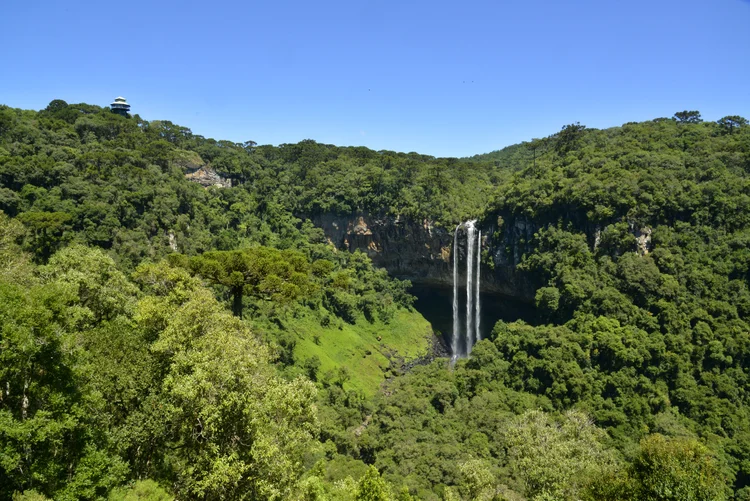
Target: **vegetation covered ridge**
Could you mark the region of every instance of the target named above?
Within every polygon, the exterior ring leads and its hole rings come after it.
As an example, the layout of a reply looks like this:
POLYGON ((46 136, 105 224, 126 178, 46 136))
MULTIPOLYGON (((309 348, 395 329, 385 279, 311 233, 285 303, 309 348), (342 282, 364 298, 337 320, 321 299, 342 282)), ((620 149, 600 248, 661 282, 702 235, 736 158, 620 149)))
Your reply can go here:
POLYGON ((61 499, 525 500, 738 500, 750 498, 750 402, 746 391, 750 348, 750 258, 747 210, 750 199, 750 128, 741 116, 703 123, 696 112, 599 131, 575 123, 546 138, 516 145, 491 158, 447 159, 304 142, 276 147, 208 140, 172 123, 114 115, 107 108, 55 101, 39 112, 0 107, 0 291, 0 498, 61 499), (443 358, 401 374, 397 362, 426 352, 428 324, 412 309, 408 286, 373 268, 366 255, 333 249, 319 229, 298 214, 366 212, 430 219, 448 228, 472 215, 487 230, 482 262, 487 269, 509 262, 534 288, 539 326, 502 322, 452 369, 443 358), (184 175, 208 166, 230 186, 202 188, 184 175))

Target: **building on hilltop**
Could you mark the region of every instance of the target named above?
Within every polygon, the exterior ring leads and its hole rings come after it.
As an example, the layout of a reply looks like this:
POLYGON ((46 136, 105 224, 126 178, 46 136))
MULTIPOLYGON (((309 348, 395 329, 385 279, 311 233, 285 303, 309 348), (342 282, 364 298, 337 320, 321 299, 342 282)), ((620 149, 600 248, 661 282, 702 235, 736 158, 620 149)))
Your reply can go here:
POLYGON ((127 117, 130 109, 130 105, 126 101, 125 97, 117 97, 111 104, 111 111, 125 117, 127 117))

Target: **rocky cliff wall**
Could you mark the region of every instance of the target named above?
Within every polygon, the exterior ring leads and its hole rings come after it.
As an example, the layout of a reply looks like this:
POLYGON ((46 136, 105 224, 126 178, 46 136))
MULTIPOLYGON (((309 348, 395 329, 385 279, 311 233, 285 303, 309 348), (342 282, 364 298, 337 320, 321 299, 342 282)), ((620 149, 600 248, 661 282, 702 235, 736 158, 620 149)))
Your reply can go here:
MULTIPOLYGON (((436 284, 451 287, 453 283, 453 251, 454 229, 447 229, 437 226, 429 220, 415 221, 397 217, 362 213, 349 216, 326 214, 309 217, 315 225, 323 229, 326 236, 333 245, 342 250, 365 252, 373 261, 375 265, 385 268, 391 275, 418 283, 436 284)), ((529 225, 520 224, 507 229, 508 239, 491 238, 497 226, 482 227, 482 291, 502 294, 528 301, 533 300, 536 287, 516 267, 524 251, 518 247, 518 241, 529 241, 536 229, 529 225)), ((459 280, 464 283, 467 243, 463 229, 459 229, 457 248, 459 259, 459 280)))
MULTIPOLYGON (((453 252, 454 228, 448 229, 437 226, 430 220, 416 221, 398 217, 359 213, 347 216, 327 214, 306 217, 323 230, 329 241, 339 249, 351 251, 360 250, 370 256, 376 266, 384 267, 391 275, 418 283, 439 285, 451 287, 453 283, 453 252)), ((538 222, 517 216, 493 214, 477 222, 478 229, 482 229, 481 256, 481 291, 506 295, 523 301, 532 302, 537 288, 545 284, 535 282, 531 275, 518 270, 517 266, 526 252, 530 251, 534 235, 541 227, 555 222, 538 222)), ((586 234, 592 250, 596 250, 602 231, 601 227, 570 215, 564 218, 578 230, 586 234)), ((651 229, 630 223, 630 231, 636 237, 638 252, 643 255, 649 252, 651 245, 651 229)), ((463 228, 459 228, 456 248, 459 260, 459 281, 464 284, 467 243, 463 228)))

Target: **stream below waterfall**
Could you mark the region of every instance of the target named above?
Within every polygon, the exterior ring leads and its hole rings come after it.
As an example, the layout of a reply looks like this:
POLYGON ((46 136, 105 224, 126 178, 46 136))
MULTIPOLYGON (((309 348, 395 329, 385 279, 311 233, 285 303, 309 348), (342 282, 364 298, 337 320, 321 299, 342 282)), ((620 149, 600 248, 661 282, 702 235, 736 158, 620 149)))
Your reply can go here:
MULTIPOLYGON (((410 291, 417 299, 414 306, 432 325, 433 330, 444 342, 449 350, 451 346, 453 326, 453 289, 449 286, 418 284, 414 283, 410 291)), ((499 320, 510 322, 517 320, 523 320, 530 324, 538 323, 534 306, 528 303, 494 293, 480 292, 481 305, 480 320, 480 337, 483 339, 489 336, 495 324, 499 320)), ((461 330, 465 330, 465 309, 466 295, 465 286, 460 286, 459 291, 459 311, 461 315, 459 325, 461 330)), ((463 353, 466 347, 459 345, 459 353, 463 353)))

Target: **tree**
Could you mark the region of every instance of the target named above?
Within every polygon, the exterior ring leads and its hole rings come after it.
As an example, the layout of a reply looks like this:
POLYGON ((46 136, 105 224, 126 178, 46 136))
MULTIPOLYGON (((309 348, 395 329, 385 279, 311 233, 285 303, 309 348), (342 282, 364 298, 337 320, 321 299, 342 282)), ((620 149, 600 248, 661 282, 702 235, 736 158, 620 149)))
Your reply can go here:
POLYGON ((306 258, 301 253, 289 250, 285 251, 264 247, 255 247, 239 251, 210 251, 189 260, 189 266, 192 271, 213 282, 227 287, 232 297, 232 312, 241 319, 243 310, 242 300, 244 294, 263 300, 270 300, 279 304, 286 304, 314 291, 314 286, 310 279, 310 267, 306 258))
POLYGON ((505 443, 513 471, 523 480, 525 494, 531 498, 542 495, 549 496, 553 499, 569 500, 579 499, 590 481, 599 476, 615 463, 611 453, 604 449, 602 442, 606 434, 591 423, 587 416, 577 411, 568 411, 559 424, 555 422, 546 414, 540 411, 529 411, 516 419, 505 433, 505 443))
POLYGON ((48 265, 40 269, 44 281, 61 283, 76 296, 77 311, 76 315, 79 328, 106 320, 111 320, 120 315, 131 316, 134 307, 137 289, 116 266, 113 260, 99 249, 88 248, 80 245, 72 245, 56 253, 49 261, 48 265))
POLYGON ((726 116, 718 120, 717 123, 722 129, 726 133, 732 134, 736 128, 738 129, 748 124, 748 120, 742 117, 737 115, 731 116, 726 116))
POLYGON ((27 244, 30 249, 41 262, 46 262, 53 253, 62 243, 65 237, 65 233, 69 228, 68 224, 71 219, 71 215, 64 212, 26 212, 21 214, 18 218, 29 230, 29 235, 27 244))
POLYGON ((0 211, 0 280, 17 281, 26 281, 30 278, 32 270, 30 266, 28 254, 23 252, 19 243, 25 232, 23 225, 16 220, 8 217, 0 211))
POLYGON ((97 423, 90 419, 90 410, 75 363, 79 351, 64 320, 73 316, 75 307, 69 306, 75 299, 70 290, 61 284, 29 287, 0 282, 0 385, 3 389, 0 406, 0 498, 7 499, 12 492, 34 488, 42 493, 62 500, 91 499, 123 481, 129 468, 123 461, 106 450, 106 440, 97 423))
MULTIPOLYGON (((166 444, 161 450, 173 472, 175 489, 180 498, 281 500, 289 498, 302 471, 302 455, 311 447, 318 428, 315 406, 316 389, 311 382, 301 379, 288 382, 276 376, 269 362, 268 350, 252 335, 245 323, 228 313, 205 288, 187 290, 176 281, 174 289, 167 288, 162 297, 142 300, 136 317, 145 329, 157 328, 158 337, 151 348, 166 370, 160 390, 159 411, 151 418, 163 421, 166 444)), ((153 269, 144 276, 171 275, 153 269)))
POLYGON ((359 481, 355 498, 358 501, 391 501, 392 498, 389 486, 382 478, 376 467, 371 465, 363 477, 359 481))
POLYGON ((411 495, 408 488, 409 487, 403 486, 399 492, 396 498, 396 501, 415 501, 415 500, 411 495))
POLYGON ((55 99, 49 103, 45 110, 50 113, 56 113, 68 107, 68 103, 63 100, 59 99, 55 99))
POLYGON ((701 115, 699 111, 689 111, 685 110, 685 111, 678 112, 673 115, 675 119, 682 123, 698 123, 702 122, 701 115))
POLYGON ((488 501, 494 498, 495 492, 495 479, 487 464, 481 460, 470 460, 464 462, 459 465, 459 470, 461 474, 461 483, 460 488, 466 495, 466 499, 473 501, 488 501))
POLYGON ((155 482, 147 479, 138 481, 127 488, 118 488, 113 490, 108 497, 108 501, 174 501, 174 498, 155 482))
POLYGON ((727 499, 727 480, 721 470, 719 462, 707 448, 694 439, 680 438, 668 438, 655 433, 643 439, 632 467, 631 476, 636 481, 637 499, 645 501, 721 501, 727 499))
POLYGON ((0 137, 7 131, 11 129, 15 120, 15 115, 11 109, 1 106, 0 107, 0 137))
POLYGON ((576 148, 581 138, 586 127, 578 122, 574 122, 576 123, 563 126, 560 133, 557 136, 557 141, 555 144, 556 151, 560 154, 564 154, 576 148))

